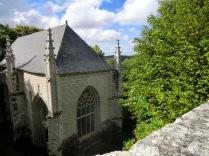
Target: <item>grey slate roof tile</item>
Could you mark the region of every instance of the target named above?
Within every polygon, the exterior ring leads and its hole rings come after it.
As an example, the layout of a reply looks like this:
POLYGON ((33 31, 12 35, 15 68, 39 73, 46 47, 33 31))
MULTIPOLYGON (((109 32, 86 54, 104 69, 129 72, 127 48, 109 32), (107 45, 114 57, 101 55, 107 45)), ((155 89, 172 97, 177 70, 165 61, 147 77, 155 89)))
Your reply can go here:
MULTIPOLYGON (((57 27, 52 28, 52 37, 54 41, 53 46, 55 47, 54 52, 57 57, 57 62, 56 60, 57 68, 57 73, 61 74, 68 73, 72 73, 89 72, 109 70, 112 68, 104 62, 104 60, 97 55, 68 25, 62 25, 57 27)), ((12 45, 13 52, 15 56, 15 62, 16 68, 26 71, 34 73, 40 73, 45 74, 45 65, 44 58, 46 43, 47 35, 47 31, 42 31, 18 38, 12 45)))

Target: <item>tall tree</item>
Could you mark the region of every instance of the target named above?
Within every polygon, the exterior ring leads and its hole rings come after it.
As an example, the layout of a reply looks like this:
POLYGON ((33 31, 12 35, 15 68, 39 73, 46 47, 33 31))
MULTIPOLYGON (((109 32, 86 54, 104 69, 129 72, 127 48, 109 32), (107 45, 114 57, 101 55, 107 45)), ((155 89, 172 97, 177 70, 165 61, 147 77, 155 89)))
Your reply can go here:
POLYGON ((1 48, 5 48, 6 40, 7 37, 9 36, 12 40, 16 39, 16 33, 12 30, 14 29, 12 29, 7 25, 0 24, 0 46, 1 48))
POLYGON ((0 47, 5 48, 6 40, 7 37, 9 37, 13 42, 17 37, 26 35, 36 32, 41 31, 42 29, 32 26, 26 26, 18 25, 14 28, 10 28, 9 25, 6 25, 0 24, 0 47))
POLYGON ((92 49, 101 57, 104 58, 105 53, 104 53, 98 45, 94 45, 93 47, 92 45, 92 49))
POLYGON ((209 5, 208 0, 162 0, 156 16, 151 15, 148 19, 150 26, 145 28, 141 36, 143 37, 135 39, 135 48, 136 54, 134 63, 129 73, 129 76, 125 86, 128 91, 127 96, 129 97, 122 102, 129 108, 129 109, 137 121, 135 132, 135 136, 137 139, 141 139, 153 131, 174 120, 181 115, 209 99, 209 26, 209 5))
POLYGON ((18 25, 13 29, 15 33, 19 36, 23 36, 34 33, 34 32, 38 32, 42 30, 42 29, 32 26, 28 26, 18 25))

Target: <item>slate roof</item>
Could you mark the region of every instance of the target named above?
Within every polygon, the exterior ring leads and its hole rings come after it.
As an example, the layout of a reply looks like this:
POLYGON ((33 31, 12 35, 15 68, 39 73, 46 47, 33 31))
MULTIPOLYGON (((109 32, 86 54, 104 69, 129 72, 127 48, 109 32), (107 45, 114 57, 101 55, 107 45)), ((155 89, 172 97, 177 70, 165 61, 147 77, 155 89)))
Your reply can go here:
MULTIPOLYGON (((61 74, 66 73, 75 73, 88 72, 111 70, 111 67, 105 63, 105 61, 96 54, 68 25, 63 25, 52 28, 52 39, 54 40, 53 45, 55 47, 54 52, 56 56, 57 60, 56 62, 57 66, 57 73, 61 74)), ((13 52, 15 56, 15 62, 16 68, 26 71, 34 73, 38 73, 45 74, 45 64, 44 59, 46 43, 47 35, 47 30, 39 32, 18 38, 12 45, 13 52)))

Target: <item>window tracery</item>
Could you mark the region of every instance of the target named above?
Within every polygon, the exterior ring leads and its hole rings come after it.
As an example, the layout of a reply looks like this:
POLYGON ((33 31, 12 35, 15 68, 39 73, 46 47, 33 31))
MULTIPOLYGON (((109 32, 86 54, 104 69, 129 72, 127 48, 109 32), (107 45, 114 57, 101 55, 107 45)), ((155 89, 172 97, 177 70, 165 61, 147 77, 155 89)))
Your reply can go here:
POLYGON ((89 133, 94 131, 95 129, 95 120, 96 112, 97 98, 96 96, 91 90, 87 89, 85 90, 84 90, 78 101, 77 114, 77 119, 78 137, 79 137, 83 136, 89 133))

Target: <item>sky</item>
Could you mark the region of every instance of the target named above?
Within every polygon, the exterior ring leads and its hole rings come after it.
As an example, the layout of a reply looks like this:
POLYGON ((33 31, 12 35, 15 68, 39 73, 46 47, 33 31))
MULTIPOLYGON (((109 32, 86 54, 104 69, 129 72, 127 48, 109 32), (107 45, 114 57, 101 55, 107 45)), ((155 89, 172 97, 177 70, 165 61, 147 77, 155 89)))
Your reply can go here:
POLYGON ((134 54, 133 49, 133 38, 140 37, 140 33, 144 26, 148 25, 146 18, 151 14, 156 14, 158 6, 158 0, 0 0, 0 23, 5 24, 9 24, 12 28, 16 25, 27 25, 36 26, 45 29, 56 26, 64 24, 67 19, 68 25, 76 32, 90 45, 99 45, 106 55, 112 55, 115 50, 116 40, 120 39, 121 51, 123 55, 130 55, 134 54))

